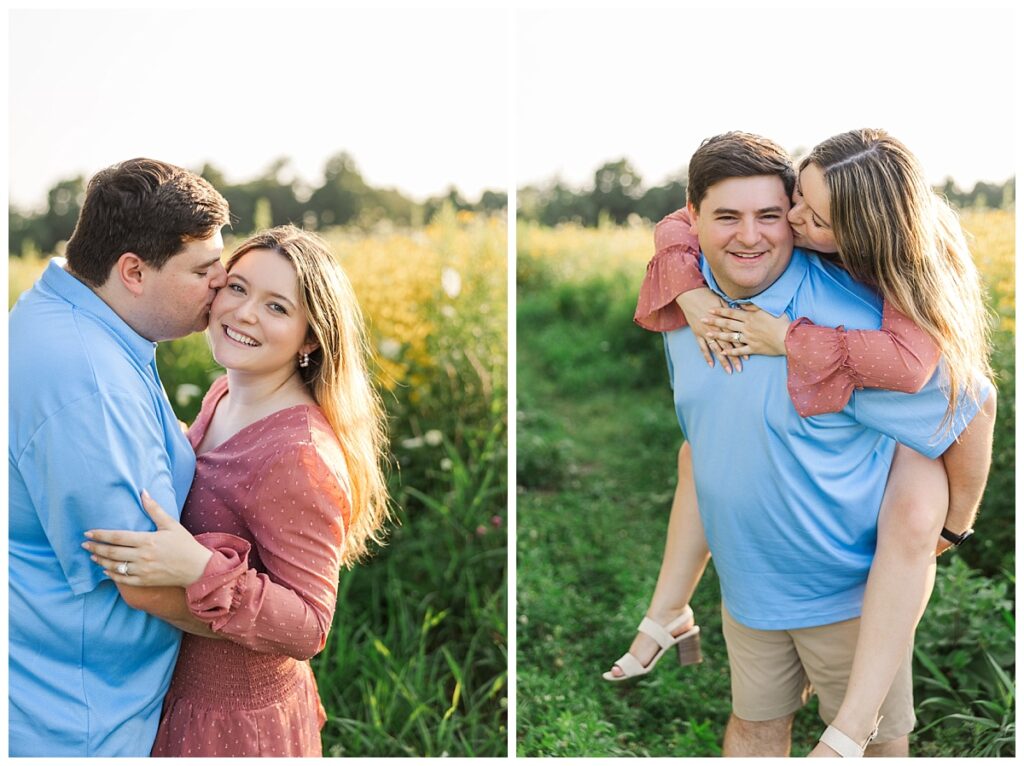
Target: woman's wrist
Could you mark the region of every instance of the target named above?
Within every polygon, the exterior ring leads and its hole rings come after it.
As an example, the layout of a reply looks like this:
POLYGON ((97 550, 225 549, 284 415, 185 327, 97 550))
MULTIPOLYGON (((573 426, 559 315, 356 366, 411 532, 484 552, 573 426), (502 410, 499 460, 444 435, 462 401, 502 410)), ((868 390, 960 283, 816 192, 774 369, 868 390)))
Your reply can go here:
POLYGON ((190 556, 190 565, 184 575, 185 582, 181 583, 182 587, 188 587, 201 579, 213 555, 213 551, 201 544, 197 543, 194 555, 190 556))
POLYGON ((675 301, 686 315, 699 311, 697 303, 697 297, 698 289, 681 292, 676 298, 675 301))
POLYGON ((790 324, 788 323, 782 327, 781 334, 777 338, 777 347, 781 356, 788 356, 788 351, 786 341, 788 337, 790 324))

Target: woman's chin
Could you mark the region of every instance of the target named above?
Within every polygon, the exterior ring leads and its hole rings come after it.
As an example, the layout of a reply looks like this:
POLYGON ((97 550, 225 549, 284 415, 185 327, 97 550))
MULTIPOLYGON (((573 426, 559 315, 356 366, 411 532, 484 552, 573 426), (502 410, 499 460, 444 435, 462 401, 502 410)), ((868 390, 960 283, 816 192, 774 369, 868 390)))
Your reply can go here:
POLYGON ((227 370, 237 370, 246 366, 244 361, 240 359, 238 353, 233 353, 234 349, 226 348, 224 343, 211 344, 211 353, 216 363, 220 366, 227 370))
POLYGON ((212 356, 216 363, 222 367, 227 368, 228 366, 227 362, 230 361, 223 352, 223 349, 220 343, 214 342, 210 337, 210 351, 212 356))

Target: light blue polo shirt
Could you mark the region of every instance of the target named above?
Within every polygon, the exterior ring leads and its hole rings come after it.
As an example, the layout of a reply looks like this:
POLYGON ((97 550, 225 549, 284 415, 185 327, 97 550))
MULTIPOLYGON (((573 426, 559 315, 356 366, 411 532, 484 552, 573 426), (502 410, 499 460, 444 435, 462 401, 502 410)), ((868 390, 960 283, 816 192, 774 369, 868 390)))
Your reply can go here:
POLYGON ((62 259, 53 259, 35 285, 21 297, 10 314, 9 389, 9 747, 11 756, 148 756, 180 643, 180 631, 163 621, 128 606, 113 583, 80 546, 90 528, 153 530, 138 496, 143 487, 171 514, 178 517, 194 475, 195 457, 178 424, 156 372, 155 344, 138 335, 86 286, 62 269, 62 259))
MULTIPOLYGON (((965 405, 952 433, 936 434, 949 402, 939 385, 940 372, 917 395, 873 389, 856 390, 843 411, 802 419, 794 409, 787 390, 787 357, 753 355, 740 372, 728 375, 718 366, 708 368, 688 327, 664 334, 677 417, 691 446, 699 508, 727 608, 738 622, 757 629, 792 629, 827 624, 858 616, 876 542, 877 518, 897 440, 934 459, 942 453, 976 413, 977 406, 965 405)), ((821 326, 845 326, 850 329, 878 329, 881 325, 881 300, 874 291, 852 279, 847 272, 806 251, 795 249, 789 267, 767 290, 747 301, 732 301, 722 294, 705 260, 702 271, 709 286, 733 306, 750 302, 776 316, 807 317, 821 326)), ((988 382, 981 400, 990 394, 988 382)))

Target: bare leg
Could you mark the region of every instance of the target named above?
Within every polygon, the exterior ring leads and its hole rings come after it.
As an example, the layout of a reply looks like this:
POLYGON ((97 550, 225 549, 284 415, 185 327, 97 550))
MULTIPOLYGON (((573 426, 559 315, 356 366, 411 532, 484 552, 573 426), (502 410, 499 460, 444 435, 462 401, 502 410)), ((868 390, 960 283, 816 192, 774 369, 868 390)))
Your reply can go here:
MULTIPOLYGON (((948 505, 947 481, 941 459, 931 460, 908 448, 898 446, 880 512, 876 554, 868 577, 859 633, 846 694, 832 725, 857 742, 863 741, 873 729, 879 710, 898 670, 906 657, 907 648, 932 591, 935 574, 935 545, 948 505)), ((833 756, 837 754, 820 742, 812 752, 811 756, 833 756)))
POLYGON ((869 745, 864 752, 866 757, 909 757, 909 739, 907 735, 894 740, 876 745, 869 745))
MULTIPOLYGON (((669 521, 666 543, 660 572, 647 615, 656 622, 664 626, 674 620, 686 606, 701 577, 710 557, 698 509, 689 443, 684 443, 678 453, 678 478, 669 521)), ((645 666, 659 650, 658 644, 645 634, 638 633, 629 650, 645 666)), ((689 629, 692 625, 683 625, 673 631, 673 635, 679 635, 689 629)), ((612 668, 613 675, 619 676, 623 674, 617 665, 612 668)))
MULTIPOLYGON (((990 467, 996 411, 996 394, 994 389, 981 409, 960 436, 946 451, 942 457, 949 480, 949 509, 944 526, 956 533, 960 533, 972 527, 983 493, 990 467)), ((940 541, 940 548, 948 547, 948 543, 940 541)))
POLYGON ((767 721, 752 722, 739 718, 732 714, 727 724, 723 746, 723 757, 765 757, 769 756, 784 757, 790 755, 793 714, 767 721))

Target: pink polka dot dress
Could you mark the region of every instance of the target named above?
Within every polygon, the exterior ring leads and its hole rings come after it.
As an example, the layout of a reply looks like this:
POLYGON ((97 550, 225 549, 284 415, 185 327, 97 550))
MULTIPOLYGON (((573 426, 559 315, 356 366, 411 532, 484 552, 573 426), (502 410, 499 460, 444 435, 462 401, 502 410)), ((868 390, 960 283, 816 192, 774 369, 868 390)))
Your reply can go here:
MULTIPOLYGON (((348 486, 341 447, 320 408, 301 404, 278 411, 246 427, 218 447, 198 455, 195 479, 183 510, 182 523, 215 553, 200 580, 185 589, 188 605, 222 640, 185 634, 153 750, 152 756, 322 756, 319 731, 327 720, 308 660, 324 647, 334 612, 344 530, 349 518, 348 486)), ((194 448, 200 444, 219 401, 227 391, 227 378, 214 382, 188 435, 194 448)))
MULTIPOLYGON (((876 388, 913 393, 919 391, 931 377, 939 361, 938 347, 927 334, 905 316, 884 302, 881 330, 847 330, 843 327, 820 327, 801 316, 790 325, 785 341, 788 367, 787 386, 793 405, 802 417, 840 411, 846 406, 854 389, 876 388)), ((699 248, 686 208, 676 211, 660 221, 655 230, 655 254, 649 263, 639 295, 634 320, 641 327, 656 332, 666 332, 686 326, 686 319, 675 299, 684 292, 706 286, 699 262, 699 248)))

